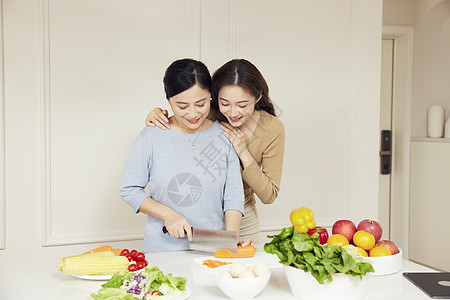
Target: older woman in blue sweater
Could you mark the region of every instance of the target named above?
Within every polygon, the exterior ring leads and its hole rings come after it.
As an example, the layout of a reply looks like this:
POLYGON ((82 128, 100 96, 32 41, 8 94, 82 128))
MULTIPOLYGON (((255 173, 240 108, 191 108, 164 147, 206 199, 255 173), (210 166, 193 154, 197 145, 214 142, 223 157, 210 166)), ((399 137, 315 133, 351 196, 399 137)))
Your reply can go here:
POLYGON ((169 133, 157 127, 145 127, 135 140, 131 148, 125 167, 120 186, 121 197, 136 211, 148 215, 148 222, 145 229, 144 252, 155 252, 187 250, 191 239, 191 227, 207 229, 224 229, 239 232, 241 221, 244 211, 244 196, 239 161, 231 142, 223 136, 219 123, 208 119, 211 97, 211 77, 207 68, 203 63, 190 59, 183 59, 173 62, 167 69, 164 78, 165 93, 174 115, 169 118, 170 126, 169 133), (164 234, 161 229, 165 225, 169 234, 164 234), (144 190, 148 184, 150 188, 150 196, 144 190))

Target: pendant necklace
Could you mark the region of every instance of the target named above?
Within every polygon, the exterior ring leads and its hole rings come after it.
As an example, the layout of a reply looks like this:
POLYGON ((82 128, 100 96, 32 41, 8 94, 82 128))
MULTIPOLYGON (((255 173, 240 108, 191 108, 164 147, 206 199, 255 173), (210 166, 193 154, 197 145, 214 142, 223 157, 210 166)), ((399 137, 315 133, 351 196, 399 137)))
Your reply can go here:
POLYGON ((193 141, 192 142, 188 135, 184 130, 182 126, 181 127, 178 121, 175 117, 175 119, 178 125, 182 131, 184 133, 191 144, 191 150, 195 150, 195 143, 199 136, 202 132, 201 130, 203 126, 203 122, 200 128, 200 132, 197 135, 193 141))

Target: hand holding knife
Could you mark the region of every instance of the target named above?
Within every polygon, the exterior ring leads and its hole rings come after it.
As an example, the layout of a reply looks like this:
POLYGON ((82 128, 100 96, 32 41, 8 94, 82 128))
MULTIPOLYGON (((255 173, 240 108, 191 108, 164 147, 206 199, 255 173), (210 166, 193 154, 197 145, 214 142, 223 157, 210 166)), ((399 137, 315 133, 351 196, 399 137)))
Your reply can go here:
MULTIPOLYGON (((190 249, 194 250, 210 252, 214 252, 220 249, 229 249, 233 253, 237 253, 237 233, 234 231, 217 230, 203 229, 199 229, 191 227, 191 232, 192 238, 190 241, 190 249)), ((164 234, 169 233, 165 225, 162 229, 164 234)), ((184 232, 189 236, 185 229, 184 232)))

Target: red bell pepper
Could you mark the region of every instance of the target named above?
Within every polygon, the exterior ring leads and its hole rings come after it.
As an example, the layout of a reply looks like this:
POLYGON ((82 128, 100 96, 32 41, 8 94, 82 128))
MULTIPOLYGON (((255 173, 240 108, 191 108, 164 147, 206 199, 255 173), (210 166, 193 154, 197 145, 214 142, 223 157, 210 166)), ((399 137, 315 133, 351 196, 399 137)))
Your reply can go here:
POLYGON ((326 229, 320 226, 316 226, 308 231, 308 235, 313 236, 313 234, 318 233, 319 241, 321 245, 326 244, 329 236, 328 237, 328 233, 326 229))

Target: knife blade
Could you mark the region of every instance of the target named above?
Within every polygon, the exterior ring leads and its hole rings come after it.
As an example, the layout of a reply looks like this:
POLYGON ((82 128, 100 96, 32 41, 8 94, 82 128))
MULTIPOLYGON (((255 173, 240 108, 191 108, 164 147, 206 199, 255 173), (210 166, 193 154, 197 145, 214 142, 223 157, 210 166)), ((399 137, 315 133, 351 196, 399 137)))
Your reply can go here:
MULTIPOLYGON (((237 233, 234 231, 217 230, 205 229, 192 228, 192 239, 190 242, 190 249, 193 250, 208 252, 214 252, 221 249, 228 249, 233 253, 237 253, 237 233)), ((165 226, 161 229, 165 234, 168 232, 165 226)))

